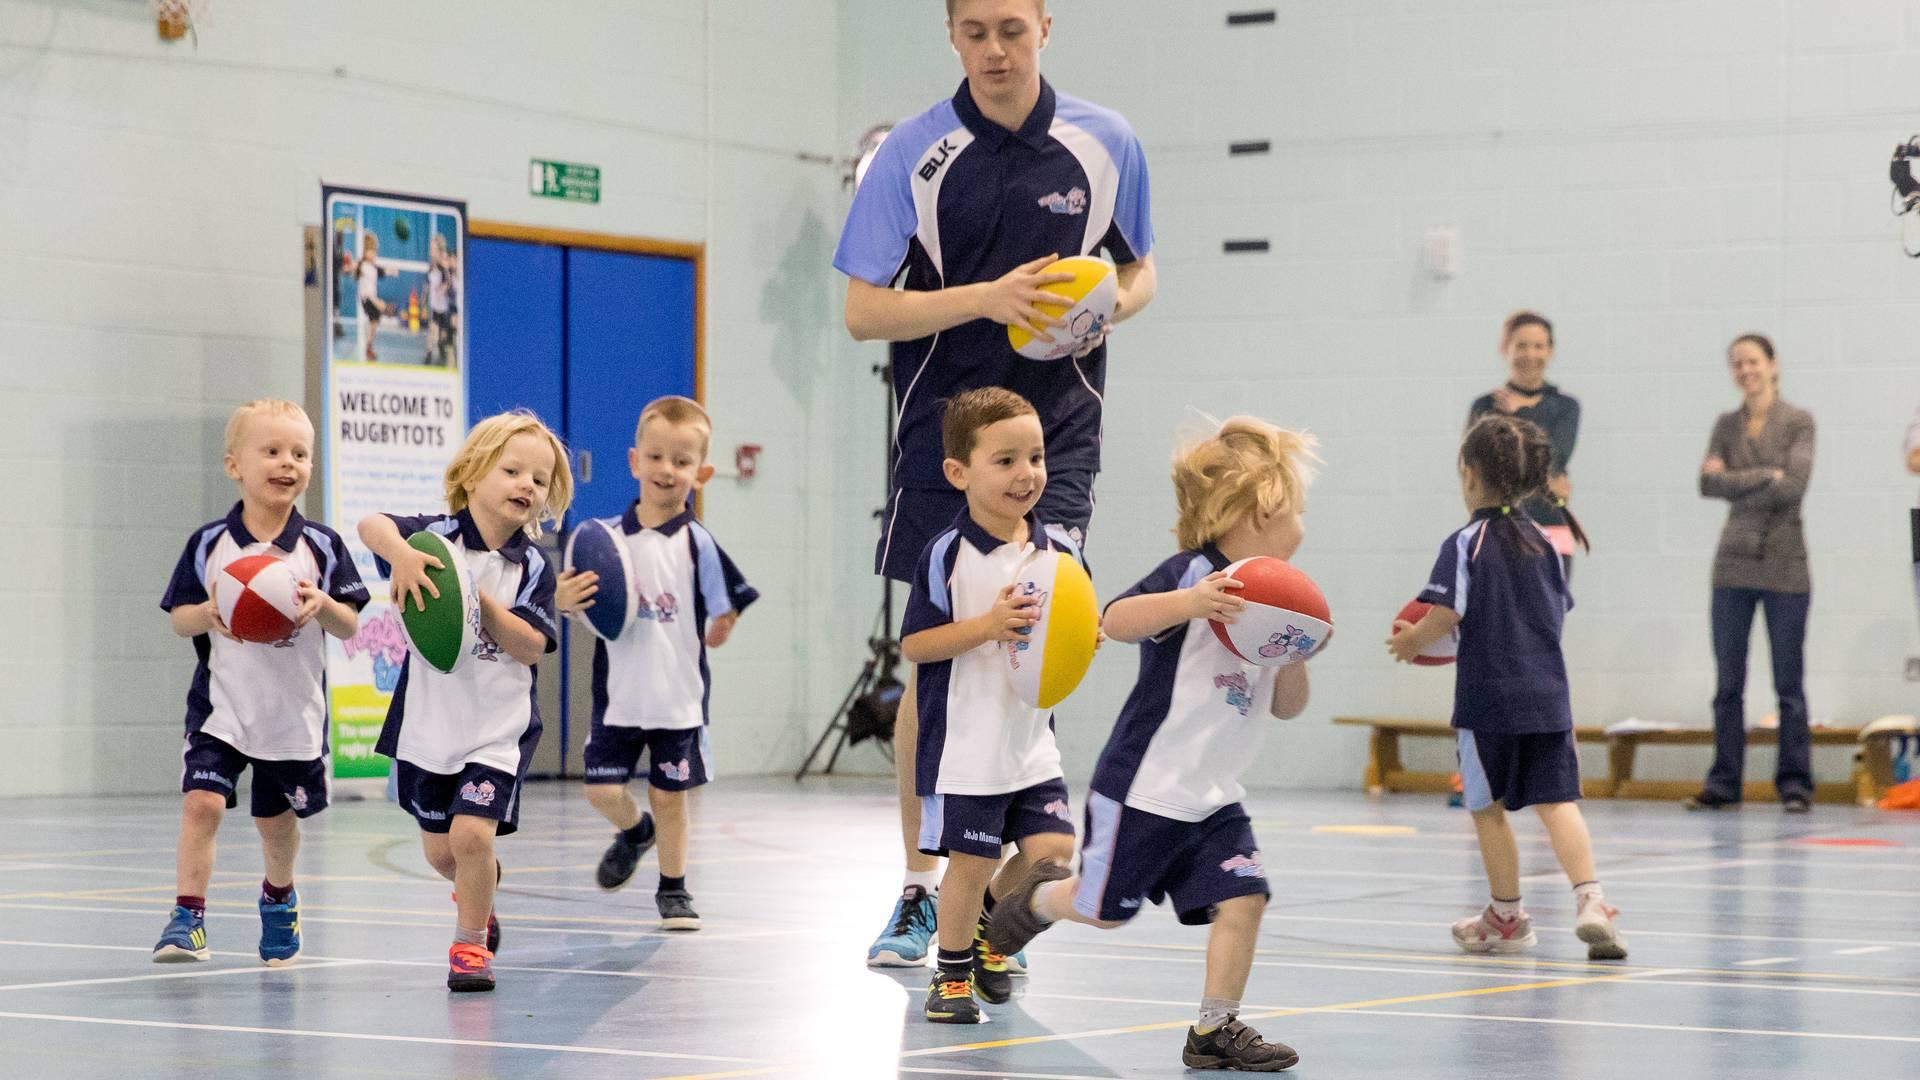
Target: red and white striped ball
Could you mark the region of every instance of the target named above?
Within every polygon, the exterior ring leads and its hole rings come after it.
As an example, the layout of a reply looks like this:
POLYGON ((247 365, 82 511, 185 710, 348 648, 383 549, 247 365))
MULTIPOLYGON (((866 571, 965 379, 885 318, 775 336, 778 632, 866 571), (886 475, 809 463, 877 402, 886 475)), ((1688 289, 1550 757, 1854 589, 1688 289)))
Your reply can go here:
POLYGON ((1232 624, 1209 623, 1222 645, 1242 660, 1263 667, 1282 667, 1313 657, 1331 640, 1333 628, 1329 607, 1322 592, 1307 575, 1283 560, 1266 556, 1257 556, 1234 563, 1224 569, 1229 578, 1241 582, 1238 594, 1247 604, 1232 624))
POLYGON ((214 598, 221 618, 234 635, 244 641, 265 644, 277 643, 292 636, 300 603, 297 593, 297 580, 284 561, 271 555, 261 554, 235 559, 222 568, 214 584, 214 598))

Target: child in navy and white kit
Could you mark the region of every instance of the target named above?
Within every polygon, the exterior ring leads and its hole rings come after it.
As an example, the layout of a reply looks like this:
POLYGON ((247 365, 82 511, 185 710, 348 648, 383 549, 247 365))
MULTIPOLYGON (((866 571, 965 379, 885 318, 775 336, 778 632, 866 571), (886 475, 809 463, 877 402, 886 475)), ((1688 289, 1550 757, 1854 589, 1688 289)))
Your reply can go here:
POLYGON ((1037 599, 1014 595, 1013 581, 1035 551, 1065 551, 1080 560, 1079 549, 1062 527, 1042 524, 1032 513, 1046 485, 1044 437, 1034 407, 1010 390, 985 388, 957 394, 946 406, 943 422, 944 471, 948 481, 966 495, 966 509, 925 547, 916 568, 903 622, 902 656, 918 666, 916 790, 922 800, 920 851, 949 858, 938 896, 937 965, 922 1009, 928 1021, 975 1024, 984 1018, 973 996, 998 1004, 1011 998, 1011 978, 1006 955, 988 948, 985 937, 995 899, 1039 861, 1071 858, 1074 830, 1049 710, 1028 706, 1015 694, 1006 666, 1003 643, 1019 641, 1037 621, 1037 599), (1010 842, 1020 849, 996 878, 1004 845, 1010 842))
MULTIPOLYGON (((1546 533, 1523 513, 1521 501, 1547 491, 1553 451, 1545 431, 1529 421, 1503 414, 1484 417, 1466 432, 1459 458, 1462 494, 1472 520, 1445 540, 1428 584, 1417 599, 1434 606, 1416 625, 1397 619, 1387 647, 1396 660, 1408 662, 1457 629, 1459 635, 1453 715, 1465 803, 1473 817, 1492 896, 1480 915, 1453 923, 1452 936, 1466 953, 1519 953, 1537 944, 1530 917, 1521 904, 1519 854, 1506 812, 1533 806, 1546 827, 1553 851, 1573 886, 1576 904, 1575 934, 1588 946, 1589 959, 1624 960, 1627 951, 1595 872, 1591 840, 1577 801, 1582 795, 1566 671, 1560 644, 1564 614, 1573 606, 1562 563, 1546 533)), ((1575 539, 1585 547, 1585 535, 1569 512, 1566 519, 1575 539)))
MULTIPOLYGON (((618 830, 597 868, 597 883, 609 892, 625 886, 648 849, 658 841, 660 878, 655 897, 664 930, 698 930, 701 924, 685 880, 689 838, 688 792, 713 778, 708 732, 711 679, 705 650, 725 644, 741 614, 758 596, 690 508, 689 498, 710 479, 715 469, 708 461, 712 421, 698 402, 672 395, 647 404, 638 421, 628 463, 641 492, 622 517, 604 519, 625 545, 635 579, 630 586, 637 617, 616 640, 595 642, 592 725, 584 753, 586 799, 618 830), (646 754, 649 812, 643 812, 626 788, 646 754)), ((600 583, 597 573, 568 571, 561 576, 556 597, 559 610, 569 615, 590 608, 600 583)))
POLYGON ((314 428, 302 408, 289 401, 261 399, 245 403, 232 412, 226 428, 224 466, 241 495, 226 517, 196 529, 186 545, 161 603, 176 634, 192 638, 198 660, 188 695, 181 789, 184 796, 177 859, 177 902, 152 957, 160 963, 206 961, 205 897, 213 869, 216 833, 226 809, 234 807, 240 774, 252 766, 251 812, 260 835, 266 872, 259 903, 262 930, 258 953, 268 966, 292 964, 302 947, 292 869, 300 842, 297 823, 328 806, 324 633, 351 638, 368 593, 342 540, 333 530, 303 518, 296 505, 311 480, 314 428), (299 609, 292 635, 271 645, 239 641, 223 623, 213 594, 223 569, 238 558, 265 554, 284 561, 298 583, 299 609))
POLYGON ((1008 954, 1060 919, 1111 929, 1132 920, 1145 902, 1171 901, 1182 923, 1211 926, 1204 989, 1196 1025, 1188 1032, 1182 1059, 1189 1068, 1278 1072, 1298 1062, 1292 1048, 1267 1041, 1237 1018, 1270 888, 1242 798, 1241 776, 1257 755, 1270 717, 1289 720, 1305 709, 1311 688, 1304 660, 1274 669, 1247 663, 1225 649, 1207 623, 1232 623, 1245 605, 1225 568, 1249 556, 1290 559, 1303 539, 1302 509, 1312 474, 1314 439, 1246 416, 1227 420, 1215 435, 1179 450, 1172 471, 1179 517, 1175 533, 1183 549, 1109 604, 1102 623, 1109 637, 1141 645, 1139 676, 1097 764, 1088 801, 1080 872, 1071 876, 1063 862, 1040 863, 1000 901, 989 929, 989 947, 1008 954))
POLYGON ((447 513, 416 516, 374 515, 359 522, 360 539, 389 569, 393 603, 424 608, 423 594, 436 593, 424 572, 439 561, 407 544, 407 537, 426 530, 442 536, 471 576, 483 624, 471 655, 450 675, 406 658, 376 750, 395 760, 399 800, 419 824, 428 863, 456 886, 457 926, 449 954, 449 990, 486 991, 494 989, 492 960, 500 939, 492 902, 500 872, 494 840, 517 830, 520 789, 541 732, 533 664, 556 647, 554 567, 535 543, 543 521, 560 521, 572 499, 572 480, 563 444, 534 415, 519 411, 493 416, 476 424, 444 473, 447 513))

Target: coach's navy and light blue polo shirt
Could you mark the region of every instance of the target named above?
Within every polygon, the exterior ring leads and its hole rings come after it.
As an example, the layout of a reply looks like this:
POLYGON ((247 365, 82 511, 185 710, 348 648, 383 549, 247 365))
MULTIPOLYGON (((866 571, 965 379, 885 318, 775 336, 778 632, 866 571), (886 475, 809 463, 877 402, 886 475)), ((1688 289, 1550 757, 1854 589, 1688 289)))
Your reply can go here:
MULTIPOLYGON (((270 645, 238 642, 219 635, 203 634, 193 637, 197 663, 187 697, 186 733, 205 732, 257 760, 309 760, 321 757, 326 747, 325 661, 324 630, 311 621, 286 640, 270 645)), ((242 503, 236 502, 225 518, 203 525, 188 539, 160 605, 163 610, 208 602, 220 571, 239 557, 266 554, 283 561, 296 579, 309 582, 335 600, 359 610, 368 601, 368 592, 341 537, 327 526, 305 520, 296 508, 277 537, 255 538, 244 525, 242 503)))
POLYGON ((1476 510, 1468 524, 1444 541, 1427 586, 1417 598, 1422 602, 1451 609, 1460 617, 1453 726, 1460 729, 1505 734, 1553 733, 1573 729, 1568 681, 1560 644, 1564 615, 1573 605, 1561 561, 1543 530, 1516 508, 1505 522, 1501 507, 1476 510), (1538 543, 1532 552, 1522 543, 1522 533, 1538 543))
MULTIPOLYGON (((1062 774, 1052 728, 1052 711, 1027 705, 1016 693, 1009 675, 1004 642, 990 641, 951 659, 918 665, 916 695, 920 721, 916 762, 917 795, 991 795, 1018 792, 1062 774)), ((1045 525, 1029 513, 1027 542, 1019 545, 997 539, 963 510, 951 527, 933 539, 920 557, 902 625, 902 637, 980 616, 992 609, 1002 589, 1013 581, 1034 551, 1065 551, 1080 561, 1079 548, 1061 527, 1045 525)))
MULTIPOLYGON (((1140 143, 1120 114, 1055 91, 1044 79, 1036 107, 1018 132, 1003 128, 980 114, 965 81, 952 98, 897 126, 882 145, 857 192, 833 262, 841 272, 874 285, 924 291, 995 280, 1021 265, 1052 253, 1066 257, 1106 251, 1117 264, 1134 263, 1149 254, 1153 243, 1147 166, 1140 143)), ((1104 345, 1080 360, 1030 361, 1013 352, 1004 326, 981 318, 924 339, 891 343, 892 375, 900 416, 892 470, 896 488, 943 491, 941 417, 944 401, 965 390, 994 385, 1016 391, 1035 406, 1046 434, 1049 470, 1057 473, 1098 471, 1106 358, 1104 345)))
MULTIPOLYGON (((1202 618, 1182 622, 1140 642, 1139 675, 1096 766, 1091 790, 1115 803, 1174 820, 1198 822, 1244 798, 1245 790, 1239 779, 1257 755, 1269 726, 1275 670, 1248 663, 1228 651, 1202 618)), ((1231 563, 1211 544, 1170 557, 1110 603, 1135 596, 1156 595, 1188 588, 1231 563)))
POLYGON ((704 637, 709 620, 744 611, 759 595, 690 509, 651 529, 639 522, 636 501, 621 517, 601 519, 609 528, 617 526, 634 572, 629 601, 639 612, 631 625, 613 642, 596 639, 592 678, 592 725, 672 731, 702 727, 708 722, 711 679, 704 637))
MULTIPOLYGON (((514 776, 524 776, 541 732, 535 669, 511 658, 483 628, 471 654, 455 672, 445 675, 427 664, 414 665, 410 648, 375 751, 434 774, 457 775, 468 765, 483 765, 514 776)), ((545 652, 555 651, 559 636, 554 614, 555 568, 523 530, 517 530, 497 549, 490 549, 467 508, 456 513, 415 516, 387 515, 404 538, 425 530, 442 536, 470 575, 475 590, 490 597, 546 637, 545 652)), ((381 559, 381 572, 390 576, 391 568, 381 559)))

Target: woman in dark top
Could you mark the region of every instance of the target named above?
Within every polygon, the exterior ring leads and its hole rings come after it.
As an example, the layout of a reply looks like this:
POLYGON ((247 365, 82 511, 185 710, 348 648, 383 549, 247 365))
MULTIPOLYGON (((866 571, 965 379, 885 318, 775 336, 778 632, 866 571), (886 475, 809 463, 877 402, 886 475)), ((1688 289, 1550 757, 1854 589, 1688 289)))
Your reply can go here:
POLYGON ((1580 411, 1579 402, 1544 379, 1554 351, 1553 327, 1549 320, 1533 311, 1521 311, 1509 317, 1502 328, 1501 351, 1509 366, 1509 379, 1503 386, 1473 401, 1467 427, 1488 414, 1507 414, 1531 421, 1547 432, 1552 448, 1550 494, 1527 500, 1522 504, 1526 513, 1547 532, 1569 575, 1575 542, 1562 509, 1570 496, 1571 484, 1566 470, 1577 440, 1580 411))
POLYGON ((1741 801, 1745 747, 1744 700, 1748 646, 1755 607, 1764 608, 1778 710, 1779 753, 1774 789, 1788 812, 1805 812, 1813 792, 1808 712, 1803 685, 1803 651, 1811 588, 1800 508, 1813 466, 1815 427, 1810 413, 1779 400, 1777 366, 1771 341, 1760 334, 1737 337, 1728 350, 1728 367, 1745 400, 1740 408, 1718 417, 1698 481, 1702 496, 1729 500, 1731 507, 1716 553, 1712 578, 1712 634, 1718 672, 1713 705, 1716 737, 1714 760, 1702 791, 1686 801, 1687 809, 1715 809, 1741 801))

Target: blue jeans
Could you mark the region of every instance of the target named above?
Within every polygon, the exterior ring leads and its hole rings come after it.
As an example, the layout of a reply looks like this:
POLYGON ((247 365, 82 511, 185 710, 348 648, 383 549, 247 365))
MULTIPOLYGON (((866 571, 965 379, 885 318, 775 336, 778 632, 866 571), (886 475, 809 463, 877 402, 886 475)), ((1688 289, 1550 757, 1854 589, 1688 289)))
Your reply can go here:
POLYGON ((1744 588, 1716 587, 1712 591, 1712 636, 1717 665, 1717 690, 1713 701, 1716 753, 1705 783, 1705 793, 1726 800, 1739 800, 1742 794, 1746 735, 1744 724, 1744 688, 1746 683, 1748 646, 1755 607, 1764 608, 1775 692, 1778 698, 1778 760, 1775 779, 1776 794, 1782 799, 1794 798, 1811 799, 1813 786, 1808 712, 1803 685, 1804 645, 1811 594, 1744 588))

